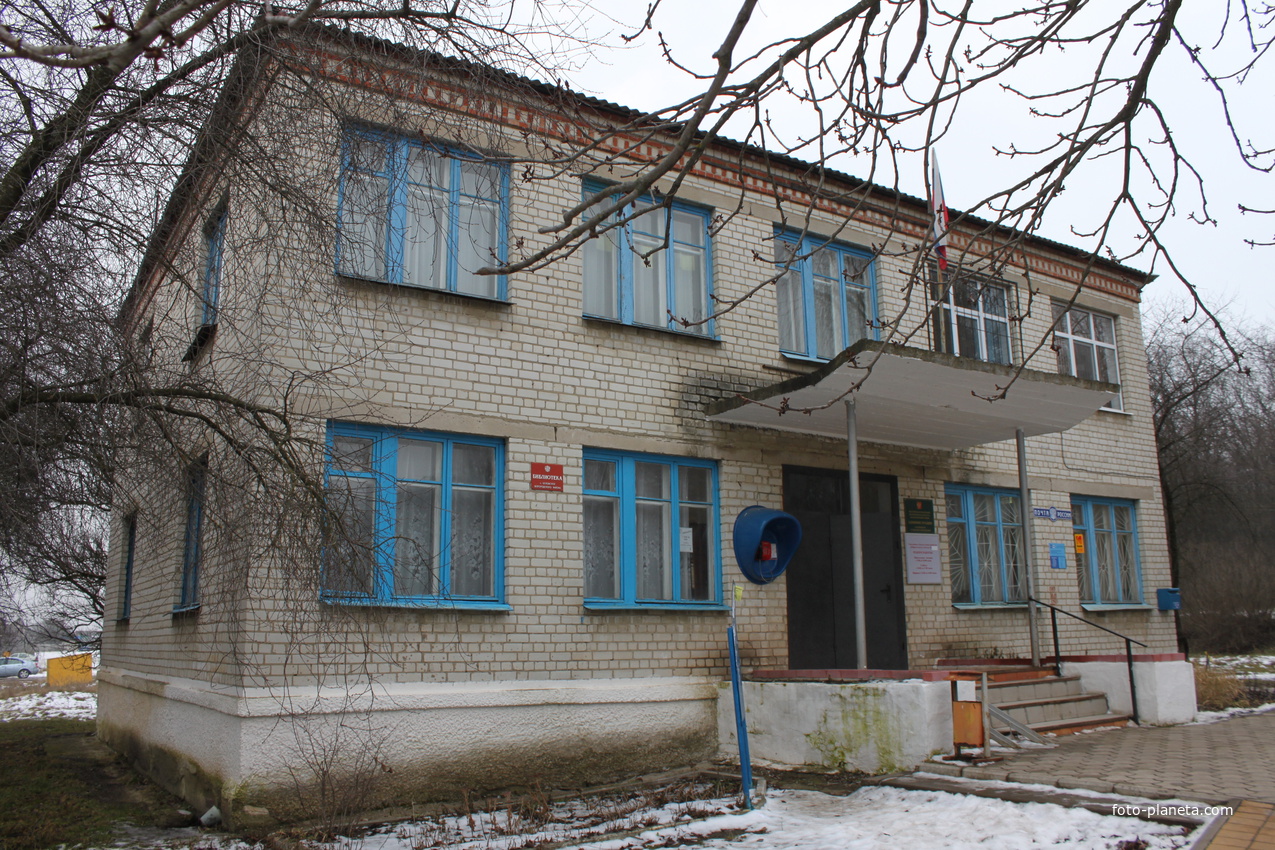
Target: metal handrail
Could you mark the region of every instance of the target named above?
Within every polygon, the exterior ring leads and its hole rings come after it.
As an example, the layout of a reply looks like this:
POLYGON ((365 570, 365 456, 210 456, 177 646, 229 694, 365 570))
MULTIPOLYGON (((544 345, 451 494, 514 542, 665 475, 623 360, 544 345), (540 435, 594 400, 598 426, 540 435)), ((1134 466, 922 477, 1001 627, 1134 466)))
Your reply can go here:
POLYGON ((1131 698, 1132 718, 1136 724, 1141 725, 1140 721, 1134 676, 1132 643, 1147 649, 1147 644, 1132 638, 1053 605, 1029 596, 1028 602, 1045 606, 1051 610, 1051 625, 1054 648, 1055 668, 1058 675, 1062 676, 1062 665, 1057 620, 1057 614, 1061 613, 1088 625, 1109 633, 1125 641, 1126 661, 1131 698))

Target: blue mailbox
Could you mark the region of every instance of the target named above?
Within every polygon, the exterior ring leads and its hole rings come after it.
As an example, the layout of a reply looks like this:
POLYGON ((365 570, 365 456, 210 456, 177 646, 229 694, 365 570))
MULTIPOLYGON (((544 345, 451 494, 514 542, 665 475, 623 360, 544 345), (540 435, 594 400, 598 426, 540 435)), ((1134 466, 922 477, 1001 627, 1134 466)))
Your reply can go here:
POLYGON ((735 521, 733 535, 735 556, 741 571, 750 582, 761 585, 771 583, 784 572, 801 542, 802 534, 800 522, 794 517, 781 511, 754 505, 743 510, 735 521))
POLYGON ((1175 611, 1181 609, 1181 592, 1179 588, 1160 588, 1157 591, 1158 610, 1163 611, 1175 611))

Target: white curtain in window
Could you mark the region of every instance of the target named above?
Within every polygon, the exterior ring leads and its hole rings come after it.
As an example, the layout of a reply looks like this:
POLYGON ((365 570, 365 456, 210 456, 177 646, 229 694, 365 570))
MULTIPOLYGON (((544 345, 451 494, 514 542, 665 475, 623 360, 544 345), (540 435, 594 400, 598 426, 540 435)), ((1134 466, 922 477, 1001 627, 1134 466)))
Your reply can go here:
POLYGON ((440 487, 436 484, 400 483, 397 489, 394 586, 393 593, 397 596, 428 596, 438 594, 435 563, 439 548, 440 487))
POLYGON ((869 336, 868 322, 869 314, 868 295, 867 290, 851 285, 847 285, 845 297, 847 324, 847 334, 845 342, 845 348, 869 336))
MULTIPOLYGON (((671 215, 673 227, 674 303, 675 318, 693 322, 701 322, 708 317, 708 300, 704 218, 700 215, 683 210, 674 209, 671 215)), ((691 333, 708 334, 708 328, 706 324, 676 325, 681 329, 691 333)))
POLYGON ((447 253, 446 244, 448 196, 445 191, 421 185, 409 184, 407 192, 407 205, 404 240, 404 284, 430 288, 445 288, 447 283, 446 274, 447 253))
POLYGON ((644 259, 645 255, 659 247, 660 241, 653 237, 633 234, 633 296, 634 318, 636 323, 666 328, 668 321, 666 278, 664 253, 660 250, 644 259))
POLYGON ((481 269, 499 264, 498 245, 499 207, 496 202, 469 198, 462 195, 460 202, 457 241, 457 292, 496 298, 498 278, 494 274, 480 275, 474 273, 481 269))
POLYGON ((346 170, 343 180, 339 255, 341 273, 355 277, 373 279, 385 279, 386 228, 388 217, 388 180, 384 177, 346 170))
POLYGON ((636 506, 637 564, 637 595, 639 599, 672 599, 671 575, 668 563, 668 505, 664 503, 643 502, 639 501, 636 506))
POLYGON ((636 544, 637 596, 641 599, 672 599, 672 576, 669 563, 670 519, 669 513, 670 485, 670 471, 667 465, 648 463, 634 463, 636 505, 636 544))
POLYGON ((805 327, 805 317, 801 269, 799 264, 793 258, 796 252, 796 245, 777 239, 775 246, 775 259, 781 270, 786 263, 790 265, 776 281, 776 293, 780 342, 781 349, 799 353, 806 353, 805 327))
POLYGON ((615 319, 621 318, 617 301, 618 283, 618 248, 616 240, 617 231, 611 231, 588 241, 583 248, 584 312, 589 315, 615 319))
POLYGON ((328 506, 332 514, 328 530, 325 563, 325 588, 329 591, 342 594, 372 595, 375 558, 374 532, 376 496, 374 479, 340 475, 331 475, 327 486, 328 506))
POLYGON ((613 497, 585 496, 583 501, 584 517, 584 553, 585 597, 613 599, 619 598, 621 594, 619 583, 619 500, 613 497))
POLYGON ((703 322, 686 326, 678 324, 677 328, 693 333, 708 334, 708 324, 702 321, 707 318, 708 299, 704 249, 692 246, 679 245, 674 248, 675 302, 675 318, 693 322, 703 322))
POLYGON ((491 596, 494 592, 493 547, 494 525, 494 495, 492 491, 453 487, 452 494, 451 557, 450 562, 453 596, 491 596))

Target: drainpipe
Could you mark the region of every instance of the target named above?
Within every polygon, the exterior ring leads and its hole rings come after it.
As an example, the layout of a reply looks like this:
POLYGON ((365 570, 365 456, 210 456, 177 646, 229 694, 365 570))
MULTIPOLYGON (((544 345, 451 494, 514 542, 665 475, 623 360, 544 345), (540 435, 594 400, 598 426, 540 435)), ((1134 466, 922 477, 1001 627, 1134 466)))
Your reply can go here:
POLYGON ((867 669, 867 642, 864 585, 863 552, 861 528, 858 445, 856 412, 854 401, 846 399, 849 490, 852 543, 852 563, 855 606, 856 648, 856 669, 867 669))
POLYGON ((1032 511, 1028 481, 1025 444, 1025 432, 1019 427, 1016 431, 1017 455, 1019 475, 1020 500, 1022 507, 1023 537, 1025 552, 1025 563, 1028 603, 1028 620, 1032 661, 1033 667, 1041 667, 1039 640, 1037 629, 1037 614, 1033 551, 1034 547, 1033 534, 1034 517, 1032 511))

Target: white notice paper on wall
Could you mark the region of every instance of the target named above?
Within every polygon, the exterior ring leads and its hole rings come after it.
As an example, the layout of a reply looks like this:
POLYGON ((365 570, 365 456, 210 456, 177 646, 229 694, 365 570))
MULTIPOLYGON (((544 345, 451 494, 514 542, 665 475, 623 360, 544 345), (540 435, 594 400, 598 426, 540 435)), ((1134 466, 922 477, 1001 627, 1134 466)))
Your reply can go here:
POLYGON ((906 565, 906 581, 911 584, 940 584, 942 580, 942 565, 940 553, 939 535, 931 533, 907 533, 905 537, 906 565))
POLYGON ((680 553, 694 553, 693 529, 690 527, 680 527, 680 553))

